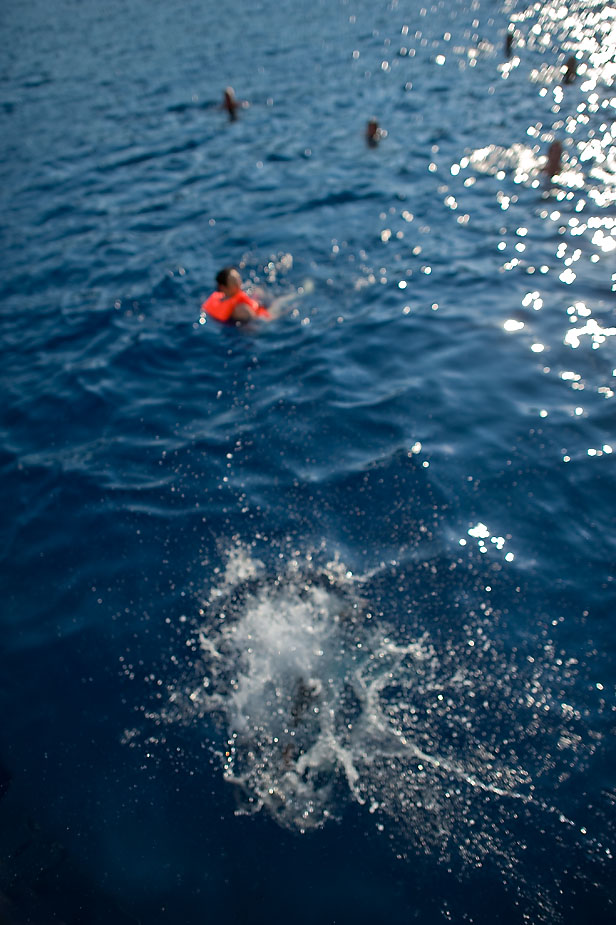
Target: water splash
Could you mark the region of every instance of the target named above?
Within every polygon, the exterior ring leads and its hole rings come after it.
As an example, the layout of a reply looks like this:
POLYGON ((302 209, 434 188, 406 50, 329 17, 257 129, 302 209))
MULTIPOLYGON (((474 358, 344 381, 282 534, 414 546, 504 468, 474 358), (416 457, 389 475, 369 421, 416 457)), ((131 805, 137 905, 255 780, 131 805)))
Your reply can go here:
MULTIPOLYGON (((528 811, 554 812, 536 793, 536 779, 546 772, 550 720, 544 706, 551 699, 537 665, 525 672, 503 656, 477 620, 456 642, 425 630, 412 636, 370 605, 388 581, 381 568, 362 576, 353 575, 338 558, 317 567, 313 557, 290 557, 274 576, 243 547, 230 550, 226 565, 204 604, 193 642, 199 658, 192 662, 192 676, 169 686, 169 701, 161 719, 193 725, 197 719, 216 716, 224 730, 225 746, 219 751, 224 779, 236 787, 239 813, 266 811, 284 828, 304 832, 341 818, 352 802, 364 807, 381 830, 395 830, 406 842, 446 857, 454 853, 475 865, 488 855, 505 857, 510 865, 514 840, 507 826, 494 826, 494 814, 518 817, 528 811)), ((560 729, 560 752, 580 750, 580 735, 560 729)))

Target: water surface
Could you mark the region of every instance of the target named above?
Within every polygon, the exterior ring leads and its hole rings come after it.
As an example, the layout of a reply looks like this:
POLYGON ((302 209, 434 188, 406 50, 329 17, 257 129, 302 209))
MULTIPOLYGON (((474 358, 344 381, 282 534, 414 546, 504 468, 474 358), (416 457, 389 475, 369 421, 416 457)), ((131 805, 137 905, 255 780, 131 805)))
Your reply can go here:
POLYGON ((357 0, 295 4, 112 3, 28 1, 1 12, 5 45, 0 76, 2 211, 2 600, 0 768, 0 911, 8 922, 239 922, 608 922, 614 905, 613 647, 615 282, 614 11, 601 2, 378 4, 357 0), (288 313, 274 324, 234 329, 198 317, 217 270, 229 262, 270 298, 293 296, 288 313), (562 172, 550 183, 541 169, 554 138, 563 144, 562 172), (218 105, 227 84, 248 104, 232 124, 218 105), (388 131, 378 148, 367 148, 362 133, 371 115, 388 131), (562 67, 573 53, 578 78, 563 86, 562 67), (515 30, 512 56, 503 48, 509 27, 515 30))

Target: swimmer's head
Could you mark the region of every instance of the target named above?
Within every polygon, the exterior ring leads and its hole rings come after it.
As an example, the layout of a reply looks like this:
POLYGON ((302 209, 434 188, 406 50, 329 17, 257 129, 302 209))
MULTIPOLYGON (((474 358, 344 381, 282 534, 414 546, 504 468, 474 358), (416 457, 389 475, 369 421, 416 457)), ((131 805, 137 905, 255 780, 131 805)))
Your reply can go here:
POLYGON ((217 288, 224 293, 227 297, 231 297, 241 290, 242 280, 238 271, 235 267, 229 266, 220 270, 216 277, 217 288))
POLYGON ((237 109, 239 105, 237 100, 236 100, 234 91, 232 87, 227 87, 224 92, 223 101, 223 108, 225 108, 229 114, 231 118, 235 118, 237 109))
POLYGON ((561 172, 561 158, 563 149, 560 141, 556 138, 551 144, 548 150, 546 162, 542 170, 550 177, 551 177, 561 172))
POLYGON ((376 118, 371 118, 367 123, 365 136, 368 144, 371 146, 376 146, 387 134, 386 130, 381 128, 376 118))

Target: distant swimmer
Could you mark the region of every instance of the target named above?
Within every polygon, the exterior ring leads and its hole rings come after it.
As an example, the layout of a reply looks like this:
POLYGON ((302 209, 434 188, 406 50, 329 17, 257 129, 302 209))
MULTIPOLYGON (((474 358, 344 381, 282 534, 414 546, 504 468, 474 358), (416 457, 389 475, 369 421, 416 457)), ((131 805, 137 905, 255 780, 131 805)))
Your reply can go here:
POLYGON ((256 318, 269 320, 271 315, 267 308, 260 304, 245 293, 242 288, 242 279, 237 269, 233 267, 225 267, 216 275, 217 290, 211 294, 201 307, 201 312, 210 316, 221 322, 244 323, 256 318))
POLYGON ((220 107, 227 112, 231 121, 235 121, 237 118, 238 112, 241 108, 245 108, 249 105, 247 101, 243 100, 238 100, 235 95, 233 88, 229 86, 225 90, 223 96, 223 100, 220 107))
POLYGON ((546 163, 542 169, 543 174, 544 173, 550 178, 560 173, 561 169, 562 143, 558 140, 554 140, 549 147, 547 155, 546 163))
POLYGON ((511 55, 512 49, 513 48, 514 32, 513 28, 510 27, 507 33, 505 44, 505 52, 508 59, 511 55))
POLYGON ((386 137, 387 132, 379 127, 378 121, 375 119, 370 119, 367 124, 365 135, 367 144, 371 147, 376 147, 382 138, 386 137))
POLYGON ((577 62, 575 56, 571 56, 566 60, 565 71, 563 78, 563 83, 568 84, 572 83, 575 79, 577 75, 577 62))
POLYGON ((232 87, 227 87, 224 92, 222 106, 222 108, 226 110, 229 115, 231 121, 237 119, 237 111, 239 107, 239 104, 235 97, 234 91, 232 87))

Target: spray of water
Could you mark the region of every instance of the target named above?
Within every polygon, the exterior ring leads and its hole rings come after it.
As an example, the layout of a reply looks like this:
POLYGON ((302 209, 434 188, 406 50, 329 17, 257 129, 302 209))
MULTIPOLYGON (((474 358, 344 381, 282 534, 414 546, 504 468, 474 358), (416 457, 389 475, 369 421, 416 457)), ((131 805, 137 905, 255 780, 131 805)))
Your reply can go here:
POLYGON ((192 679, 170 687, 166 719, 194 723, 195 717, 217 716, 226 742, 220 753, 224 778, 237 789, 239 812, 266 811, 286 828, 303 832, 340 817, 352 801, 366 808, 381 830, 392 825, 428 849, 449 853, 453 847, 473 861, 499 850, 493 824, 494 805, 506 804, 508 813, 533 802, 533 782, 515 746, 522 729, 502 728, 510 719, 512 693, 522 701, 524 683, 509 665, 498 665, 498 655, 479 627, 472 645, 459 650, 431 639, 427 631, 412 639, 369 605, 376 575, 354 576, 336 559, 316 568, 311 558, 293 558, 271 579, 262 565, 243 548, 230 551, 226 568, 204 604, 197 634, 199 657, 192 679))
MULTIPOLYGON (((559 921, 552 897, 563 867, 554 868, 550 858, 559 849, 569 858, 573 849, 601 864, 612 855, 558 809, 558 788, 581 771, 600 738, 589 730, 581 713, 564 698, 567 685, 572 692, 576 670, 545 645, 532 656, 514 646, 508 654, 497 638, 494 612, 478 596, 483 589, 474 579, 463 588, 453 564, 417 561, 402 574, 398 563, 382 563, 367 574, 352 574, 339 558, 319 552, 277 554, 275 570, 260 561, 252 549, 236 546, 228 550, 194 622, 183 616, 179 634, 188 658, 171 655, 172 668, 163 678, 152 677, 160 707, 143 709, 148 722, 186 727, 186 734, 208 743, 237 799, 237 813, 265 812, 282 827, 300 833, 317 830, 352 810, 389 840, 399 858, 414 858, 418 849, 466 871, 490 863, 508 881, 538 921, 559 921), (403 588, 414 582, 413 591, 405 597, 403 588), (539 883, 537 858, 545 875, 539 883)), ((124 741, 135 748, 140 731, 127 730, 124 741)), ((146 739, 148 753, 166 738, 164 734, 146 739)))

